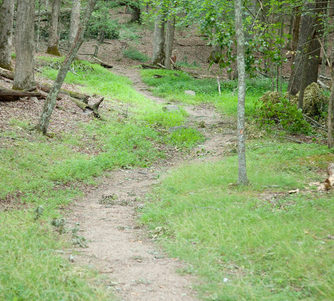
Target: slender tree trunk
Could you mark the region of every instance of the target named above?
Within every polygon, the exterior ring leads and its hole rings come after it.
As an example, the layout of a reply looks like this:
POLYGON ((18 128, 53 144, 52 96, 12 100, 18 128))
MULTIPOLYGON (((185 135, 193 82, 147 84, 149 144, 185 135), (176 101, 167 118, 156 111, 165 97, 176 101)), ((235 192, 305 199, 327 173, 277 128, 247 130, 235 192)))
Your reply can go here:
POLYGON ((235 10, 235 24, 237 44, 237 55, 238 77, 238 107, 237 120, 238 142, 238 160, 239 164, 238 177, 238 183, 245 186, 248 182, 246 167, 245 135, 245 93, 246 89, 245 76, 245 51, 244 47, 245 41, 243 26, 242 13, 242 0, 234 0, 235 10))
POLYGON ((16 56, 15 71, 14 78, 13 89, 22 90, 29 90, 34 89, 35 85, 34 78, 34 27, 35 1, 25 0, 19 0, 17 8, 16 33, 15 47, 16 51, 16 56))
POLYGON ((334 139, 333 135, 334 127, 334 45, 332 46, 331 55, 331 92, 328 107, 328 147, 331 148, 334 146, 334 139))
POLYGON ((56 104, 57 97, 65 78, 67 73, 81 46, 84 40, 84 33, 88 22, 96 4, 97 0, 89 0, 86 10, 84 18, 79 28, 75 39, 73 44, 66 57, 59 71, 56 79, 52 88, 49 93, 44 105, 43 111, 39 122, 36 129, 46 135, 52 113, 56 104))
POLYGON ((77 33, 79 27, 80 21, 80 14, 81 4, 80 0, 73 0, 72 8, 71 13, 70 27, 68 44, 69 48, 71 47, 73 43, 77 33))
POLYGON ((162 13, 161 13, 156 17, 154 30, 153 45, 153 54, 152 63, 156 65, 157 64, 164 64, 165 55, 164 54, 165 36, 164 31, 165 33, 165 22, 164 17, 162 13))
POLYGON ((175 19, 174 17, 167 19, 166 25, 165 44, 165 64, 164 64, 167 69, 171 69, 172 65, 171 63, 171 59, 173 48, 174 41, 175 27, 175 19))
POLYGON ((61 0, 53 0, 52 2, 51 23, 49 29, 49 35, 47 53, 53 55, 60 56, 59 47, 58 49, 59 39, 58 27, 59 25, 59 16, 60 10, 61 0))
POLYGON ((0 6, 0 67, 10 70, 12 70, 11 59, 12 37, 13 24, 14 10, 14 0, 3 0, 0 6))

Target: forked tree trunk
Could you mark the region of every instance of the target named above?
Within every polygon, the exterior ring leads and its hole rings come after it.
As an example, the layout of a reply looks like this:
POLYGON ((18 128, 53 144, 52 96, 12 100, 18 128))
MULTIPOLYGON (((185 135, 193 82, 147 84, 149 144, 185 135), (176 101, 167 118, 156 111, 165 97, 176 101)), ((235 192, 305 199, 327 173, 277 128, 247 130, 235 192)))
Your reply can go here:
POLYGON ((77 33, 79 27, 80 21, 80 14, 81 4, 80 0, 73 0, 72 8, 71 13, 70 27, 68 44, 69 48, 70 48, 73 43, 77 33))
POLYGON ((17 7, 16 34, 15 46, 16 52, 16 56, 15 71, 14 78, 13 89, 20 90, 29 90, 33 89, 35 85, 34 78, 34 21, 35 5, 35 1, 25 0, 20 0, 17 7))
POLYGON ((14 0, 3 0, 0 6, 0 67, 10 70, 12 70, 11 59, 12 37, 13 22, 14 12, 14 0))
POLYGON ((173 48, 174 41, 175 27, 175 19, 176 18, 172 17, 167 20, 165 28, 166 33, 165 34, 165 59, 165 64, 164 64, 167 69, 171 69, 172 65, 171 60, 173 48))
POLYGON ((51 21, 49 29, 49 34, 47 52, 49 54, 60 56, 59 47, 58 49, 59 39, 58 27, 59 25, 59 16, 60 10, 61 0, 53 0, 52 2, 51 21))
POLYGON ((240 185, 244 185, 248 184, 248 181, 246 167, 246 161, 245 138, 245 94, 246 90, 245 75, 245 52, 244 48, 245 40, 243 27, 242 12, 242 0, 234 0, 235 12, 235 24, 237 44, 237 55, 238 77, 238 105, 237 120, 238 142, 238 182, 240 185))
POLYGON ((165 60, 164 53, 165 36, 164 32, 165 26, 165 22, 164 17, 162 13, 161 13, 156 17, 154 29, 153 46, 153 52, 152 63, 155 65, 160 64, 164 64, 164 58, 165 60))
POLYGON ((44 105, 43 111, 39 122, 36 129, 46 135, 52 113, 56 104, 57 97, 66 76, 66 75, 84 40, 84 33, 88 22, 96 4, 97 0, 89 0, 83 21, 79 27, 75 40, 61 67, 59 71, 56 79, 52 88, 49 93, 44 105))

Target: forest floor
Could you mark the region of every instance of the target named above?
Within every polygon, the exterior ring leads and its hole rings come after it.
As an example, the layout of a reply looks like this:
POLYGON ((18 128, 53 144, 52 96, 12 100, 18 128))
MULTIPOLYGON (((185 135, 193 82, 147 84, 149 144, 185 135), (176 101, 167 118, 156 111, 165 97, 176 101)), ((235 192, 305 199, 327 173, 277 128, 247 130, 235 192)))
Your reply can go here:
MULTIPOLYGON (((149 195, 152 189, 164 176, 170 168, 195 160, 203 160, 207 161, 219 158, 229 144, 234 143, 236 138, 235 131, 230 119, 219 114, 212 105, 188 105, 183 108, 189 113, 185 127, 190 127, 202 125, 201 131, 205 138, 205 142, 192 150, 187 155, 177 152, 170 154, 168 160, 164 160, 147 168, 133 168, 109 173, 101 185, 89 193, 73 207, 68 217, 71 222, 80 224, 80 233, 88 240, 88 248, 79 250, 75 261, 92 266, 100 272, 108 275, 118 295, 124 300, 195 300, 195 294, 191 289, 194 280, 185 275, 181 276, 177 271, 185 267, 177 258, 170 258, 149 239, 150 233, 138 223, 137 209, 143 207, 145 202, 149 201, 149 195)), ((153 96, 141 79, 139 71, 135 69, 115 66, 113 72, 130 78, 135 88, 146 97, 162 104, 166 104, 166 100, 153 96)))

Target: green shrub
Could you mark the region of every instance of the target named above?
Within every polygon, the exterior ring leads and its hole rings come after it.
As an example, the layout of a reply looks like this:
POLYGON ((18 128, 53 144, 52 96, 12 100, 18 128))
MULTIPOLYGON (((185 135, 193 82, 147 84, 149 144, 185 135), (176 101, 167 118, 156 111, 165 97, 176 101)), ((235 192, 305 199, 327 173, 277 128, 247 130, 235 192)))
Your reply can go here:
POLYGON ((256 117, 259 124, 264 126, 267 125, 279 125, 285 130, 289 132, 294 134, 298 133, 307 134, 311 132, 311 126, 304 118, 301 110, 298 109, 296 105, 292 103, 287 99, 281 96, 278 102, 276 98, 273 100, 269 98, 262 98, 256 105, 256 117))
POLYGON ((105 39, 118 39, 120 36, 118 25, 115 21, 111 20, 110 15, 109 8, 106 3, 100 2, 95 10, 92 14, 87 31, 88 36, 100 39, 102 42, 104 38, 105 39))
POLYGON ((136 49, 136 48, 130 47, 126 49, 123 52, 124 57, 131 58, 129 59, 136 60, 142 62, 147 62, 149 60, 147 56, 136 49))

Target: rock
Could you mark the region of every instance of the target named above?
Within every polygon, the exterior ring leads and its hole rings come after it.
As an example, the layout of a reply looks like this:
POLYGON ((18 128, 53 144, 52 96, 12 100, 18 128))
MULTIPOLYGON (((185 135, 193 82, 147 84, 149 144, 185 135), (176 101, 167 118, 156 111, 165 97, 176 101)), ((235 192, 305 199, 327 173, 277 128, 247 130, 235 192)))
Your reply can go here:
POLYGON ((175 105, 168 105, 164 107, 163 106, 163 110, 167 112, 173 112, 180 111, 180 110, 179 106, 175 105))
POLYGON ((193 96, 197 95, 196 94, 196 92, 192 90, 185 90, 185 94, 193 96))

